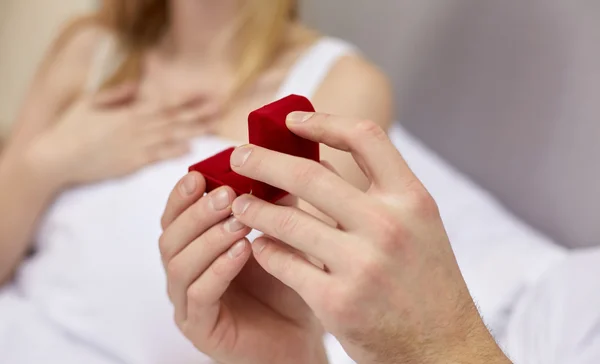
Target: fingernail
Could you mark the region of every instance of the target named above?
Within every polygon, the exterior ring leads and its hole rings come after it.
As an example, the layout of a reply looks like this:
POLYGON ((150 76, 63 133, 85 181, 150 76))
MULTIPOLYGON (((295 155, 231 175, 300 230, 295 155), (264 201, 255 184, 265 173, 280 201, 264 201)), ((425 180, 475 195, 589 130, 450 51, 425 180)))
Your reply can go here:
POLYGON ((311 118, 314 114, 315 113, 303 112, 293 112, 288 115, 286 120, 291 123, 301 123, 305 122, 311 118))
POLYGON ((231 218, 225 222, 225 227, 226 231, 230 233, 234 233, 239 231, 245 228, 245 225, 243 224, 238 220, 234 217, 231 218))
POLYGON ((247 210, 250 204, 250 201, 245 197, 240 197, 235 200, 232 206, 232 210, 234 214, 239 216, 240 215, 244 214, 247 210))
POLYGON ((243 146, 245 147, 240 147, 238 148, 232 153, 230 161, 231 165, 237 167, 242 167, 249 157, 252 151, 253 150, 249 147, 243 146))
POLYGON ((193 195, 196 190, 197 186, 197 180, 195 176, 190 174, 189 174, 184 177, 184 178, 181 184, 181 188, 185 196, 189 196, 193 195))
POLYGON ((256 239, 252 244, 252 248, 255 254, 259 254, 263 251, 267 244, 263 239, 256 239))
POLYGON ((226 209, 229 205, 230 203, 230 199, 228 191, 226 189, 222 188, 215 192, 210 195, 210 202, 211 206, 214 210, 219 211, 226 209))
POLYGON ((246 242, 245 240, 241 240, 233 245, 228 251, 228 255, 230 259, 234 259, 242 255, 245 250, 246 242))

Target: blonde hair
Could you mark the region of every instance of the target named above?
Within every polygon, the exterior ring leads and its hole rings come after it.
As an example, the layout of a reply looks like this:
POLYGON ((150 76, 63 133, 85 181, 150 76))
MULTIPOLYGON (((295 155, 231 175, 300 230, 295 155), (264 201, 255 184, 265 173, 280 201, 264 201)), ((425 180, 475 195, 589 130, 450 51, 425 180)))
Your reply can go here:
MULTIPOLYGON (((237 77, 231 94, 236 94, 250 84, 269 64, 284 41, 285 31, 286 26, 297 18, 297 0, 245 0, 244 6, 241 7, 237 30, 235 35, 236 65, 237 77)), ((116 33, 120 44, 124 51, 124 59, 116 70, 104 83, 103 87, 113 86, 125 81, 140 79, 142 70, 141 62, 144 52, 157 43, 169 28, 168 19, 168 0, 104 0, 97 16, 100 22, 116 33)))

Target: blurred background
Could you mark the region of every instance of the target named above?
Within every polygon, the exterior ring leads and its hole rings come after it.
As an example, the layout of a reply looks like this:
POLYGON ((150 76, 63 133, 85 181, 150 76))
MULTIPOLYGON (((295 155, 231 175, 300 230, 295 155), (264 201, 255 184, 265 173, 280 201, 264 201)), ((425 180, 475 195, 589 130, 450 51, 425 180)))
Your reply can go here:
MULTIPOLYGON (((528 223, 565 246, 578 247, 600 244, 600 227, 598 209, 600 202, 600 21, 600 1, 570 0, 498 0, 488 1, 466 0, 303 0, 301 15, 306 22, 324 32, 353 42, 393 78, 396 95, 396 119, 447 161, 491 192, 509 209, 528 223)), ((65 20, 95 6, 94 0, 0 0, 0 124, 4 133, 9 128, 34 70, 47 46, 65 20)))

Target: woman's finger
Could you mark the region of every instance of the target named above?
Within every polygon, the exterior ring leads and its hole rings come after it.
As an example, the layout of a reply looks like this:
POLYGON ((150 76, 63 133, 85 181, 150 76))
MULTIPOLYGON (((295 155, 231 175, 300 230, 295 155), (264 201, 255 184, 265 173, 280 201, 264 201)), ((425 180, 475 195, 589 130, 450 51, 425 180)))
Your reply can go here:
POLYGON ((373 203, 364 193, 318 163, 307 159, 276 152, 252 145, 248 145, 236 149, 231 157, 231 167, 237 173, 255 180, 261 181, 273 186, 280 188, 305 201, 336 221, 345 230, 359 229, 364 223, 365 217, 360 213, 373 203))
POLYGON ((362 170, 372 183, 383 189, 394 190, 412 184, 416 178, 404 160, 383 129, 377 124, 371 121, 357 120, 317 113, 291 113, 288 117, 287 122, 288 128, 299 136, 317 142, 322 143, 339 150, 350 152, 362 170))
POLYGON ((172 115, 183 109, 197 107, 201 105, 206 104, 210 101, 207 95, 194 93, 193 94, 182 95, 178 92, 163 95, 160 97, 162 101, 161 106, 162 110, 167 113, 172 115))
POLYGON ((206 333, 206 330, 214 329, 217 323, 219 317, 220 303, 221 298, 228 288, 233 280, 240 272, 251 255, 251 246, 248 240, 244 238, 231 246, 228 251, 220 255, 204 273, 196 280, 192 284, 187 290, 187 304, 186 317, 187 321, 194 325, 194 330, 206 333))
POLYGON ((192 205, 177 217, 167 228, 163 233, 160 239, 160 249, 163 263, 166 267, 168 262, 199 236, 203 234, 209 229, 216 224, 227 218, 231 213, 231 205, 235 196, 234 191, 229 187, 221 187, 202 198, 192 205))
POLYGON ((270 238, 265 236, 256 239, 252 244, 253 254, 256 260, 266 272, 270 274, 295 291, 308 303, 313 302, 318 299, 322 292, 318 287, 326 287, 329 285, 330 275, 317 267, 298 254, 286 248, 276 241, 270 238))
POLYGON ((182 142, 184 142, 199 136, 205 135, 209 133, 212 126, 207 123, 203 123, 189 124, 173 122, 164 122, 154 122, 141 128, 140 134, 138 137, 143 145, 150 146, 154 146, 182 142))
POLYGON ((94 96, 92 99, 92 105, 96 107, 104 108, 117 106, 132 101, 136 96, 138 91, 138 87, 137 83, 129 82, 131 83, 125 83, 110 89, 102 91, 94 96))
POLYGON ((187 288, 222 254, 228 250, 233 244, 243 238, 250 232, 249 228, 242 224, 236 219, 232 217, 224 222, 218 224, 214 226, 191 243, 175 256, 167 263, 168 289, 169 295, 176 309, 182 312, 187 312, 186 305, 187 288))
POLYGON ((215 103, 203 103, 205 104, 195 105, 195 104, 172 111, 172 116, 177 122, 187 124, 200 123, 208 119, 215 117, 219 113, 221 109, 219 105, 215 103))
POLYGON ((191 172, 182 178, 171 192, 169 196, 165 209, 161 218, 161 226, 164 231, 181 213, 182 213, 201 197, 205 191, 206 185, 204 177, 199 172, 191 172))
POLYGON ((294 248, 315 258, 334 270, 343 260, 343 251, 348 248, 338 242, 343 241, 346 233, 330 226, 303 211, 293 207, 279 206, 271 204, 250 195, 244 195, 235 200, 232 207, 233 214, 243 224, 282 241, 294 248))

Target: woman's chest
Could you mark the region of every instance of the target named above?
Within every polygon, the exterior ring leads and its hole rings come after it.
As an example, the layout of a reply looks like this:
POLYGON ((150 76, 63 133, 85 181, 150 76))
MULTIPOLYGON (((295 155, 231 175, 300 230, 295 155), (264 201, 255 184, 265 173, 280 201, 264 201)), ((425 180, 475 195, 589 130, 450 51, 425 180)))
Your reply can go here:
POLYGON ((112 262, 131 259, 142 261, 149 257, 145 253, 150 251, 153 258, 157 258, 156 242, 161 232, 160 219, 169 195, 179 179, 187 173, 188 167, 229 147, 236 143, 226 139, 211 137, 203 137, 192 141, 191 150, 187 155, 148 166, 125 177, 84 186, 67 191, 58 198, 43 220, 37 239, 39 248, 55 251, 61 249, 80 252, 78 259, 93 259, 110 253, 112 262))
POLYGON ((278 66, 267 70, 248 86, 240 90, 232 89, 225 74, 218 73, 212 74, 199 70, 185 72, 163 68, 155 68, 145 76, 141 83, 143 102, 149 104, 153 107, 164 105, 184 105, 198 99, 197 107, 208 112, 199 112, 204 116, 193 121, 199 124, 205 124, 213 135, 242 143, 248 141, 247 119, 251 112, 275 100, 279 95, 281 87, 287 75, 287 68, 278 66))

